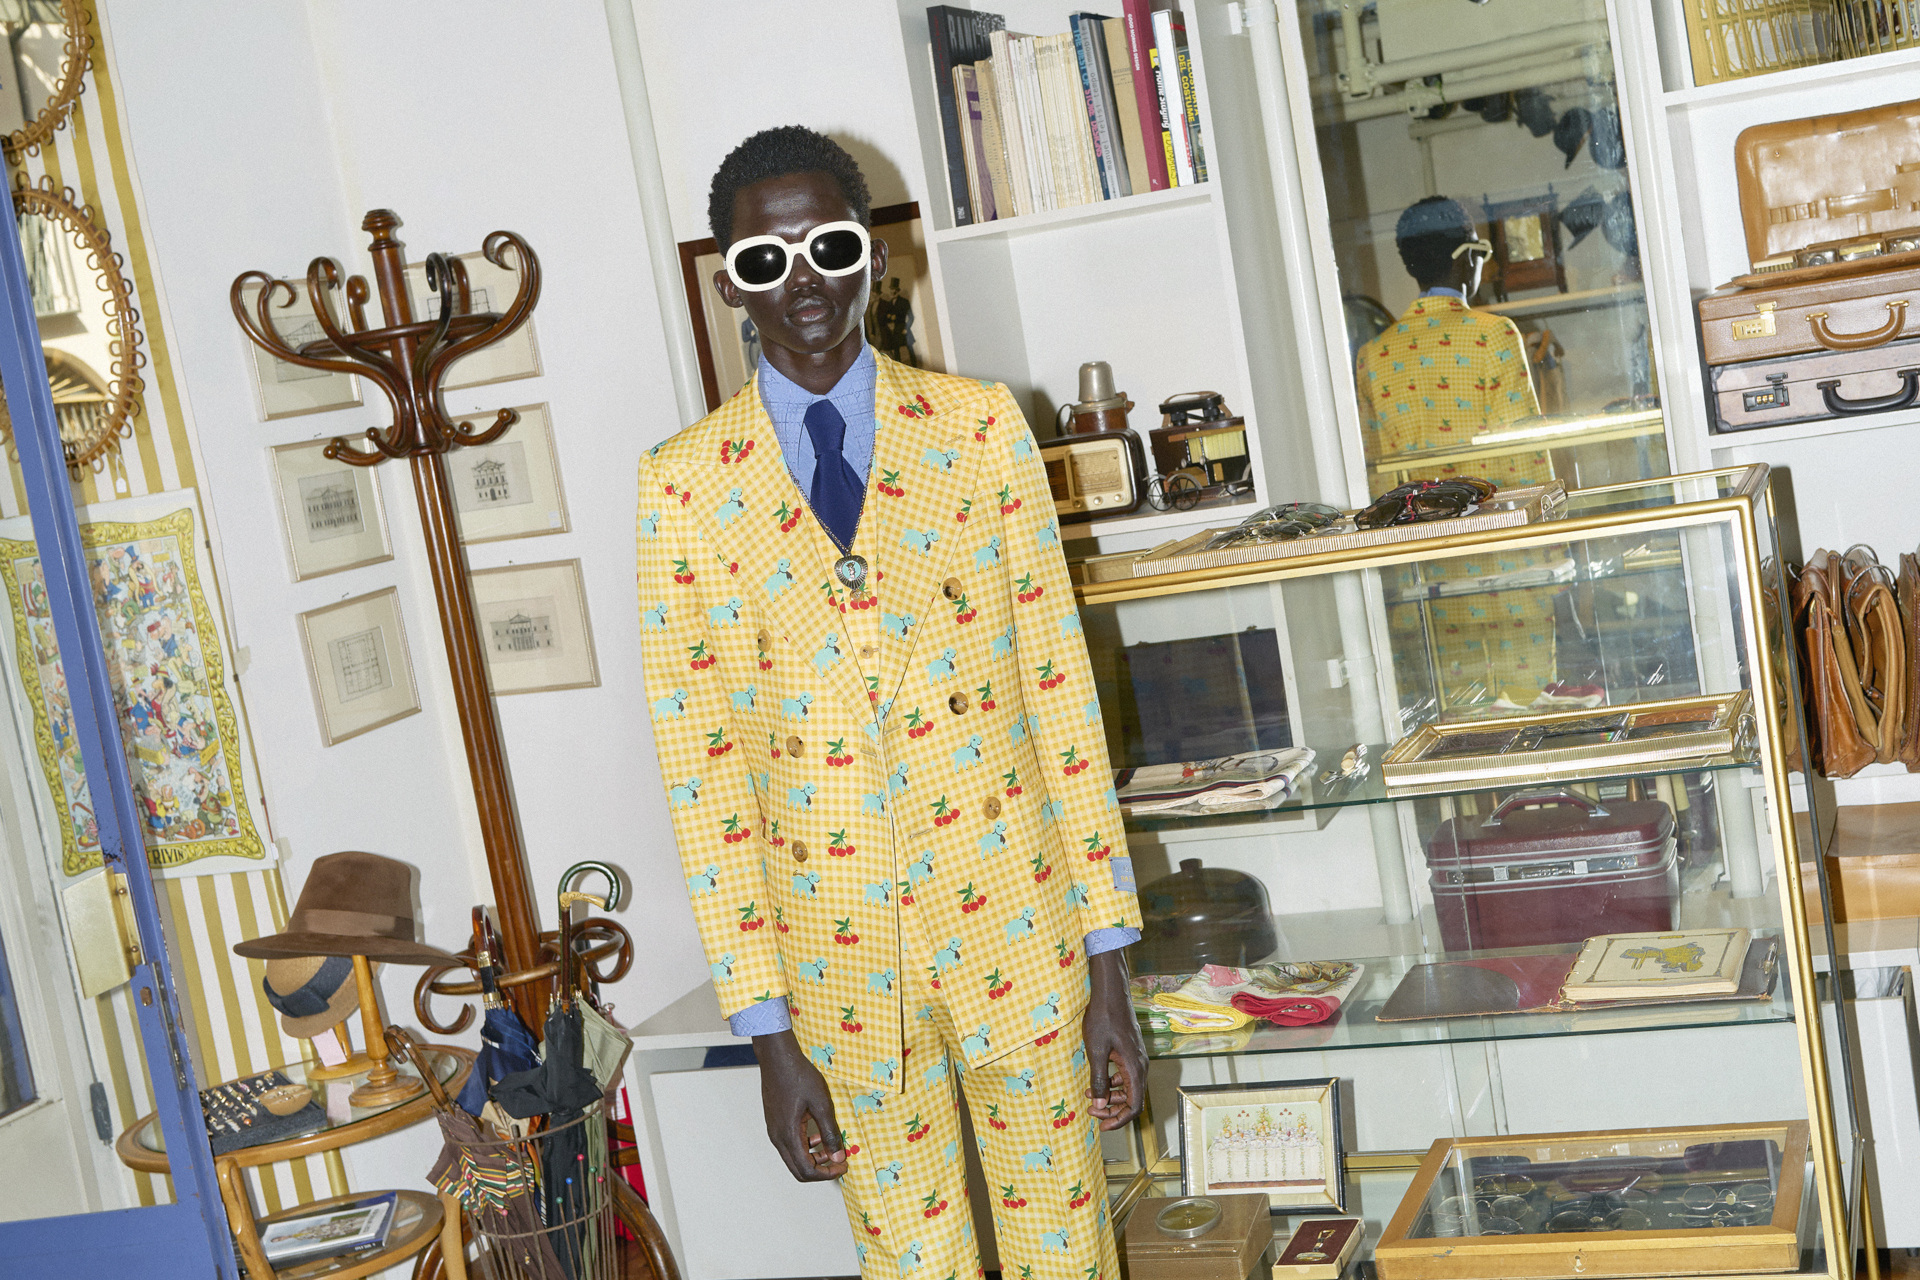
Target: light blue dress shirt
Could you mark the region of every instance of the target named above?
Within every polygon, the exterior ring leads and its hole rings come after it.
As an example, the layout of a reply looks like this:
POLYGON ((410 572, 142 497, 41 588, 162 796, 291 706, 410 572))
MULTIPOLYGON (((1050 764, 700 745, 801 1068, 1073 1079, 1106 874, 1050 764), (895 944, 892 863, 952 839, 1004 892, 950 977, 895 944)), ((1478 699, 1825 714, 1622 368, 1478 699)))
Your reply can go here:
MULTIPOLYGON (((860 355, 827 396, 815 395, 778 372, 762 354, 758 366, 759 391, 790 473, 801 493, 810 496, 817 461, 812 441, 804 426, 805 411, 819 399, 832 400, 847 425, 842 452, 864 484, 869 480, 877 428, 874 406, 877 366, 871 346, 863 345, 860 355)), ((728 1023, 734 1036, 745 1037, 772 1034, 791 1028, 786 997, 774 997, 731 1016, 728 1023)), ((1129 927, 1095 929, 1086 935, 1082 948, 1088 957, 1132 944, 1140 939, 1140 932, 1129 927)), ((1133 886, 1130 858, 1116 857, 1109 859, 1116 885, 1133 886)))

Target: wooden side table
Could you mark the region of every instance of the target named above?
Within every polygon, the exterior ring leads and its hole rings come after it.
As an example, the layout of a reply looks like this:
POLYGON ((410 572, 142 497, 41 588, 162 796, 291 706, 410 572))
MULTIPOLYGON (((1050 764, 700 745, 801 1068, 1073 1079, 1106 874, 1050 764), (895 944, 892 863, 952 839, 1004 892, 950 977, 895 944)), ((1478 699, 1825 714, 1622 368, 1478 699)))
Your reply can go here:
MULTIPOLYGON (((415 1125, 432 1114, 432 1095, 423 1088, 407 1099, 384 1107, 347 1106, 343 1119, 330 1116, 325 1127, 288 1139, 230 1151, 215 1157, 215 1167, 227 1213, 249 1280, 352 1280, 424 1253, 437 1240, 444 1213, 437 1198, 425 1192, 402 1191, 388 1246, 372 1257, 318 1260, 277 1271, 265 1259, 259 1240, 259 1224, 374 1193, 361 1192, 290 1208, 260 1221, 255 1218, 245 1178, 246 1169, 304 1157, 361 1143, 415 1125), (412 1218, 410 1205, 419 1209, 420 1216, 412 1218)), ((116 1154, 126 1166, 142 1172, 170 1173, 163 1137, 152 1113, 135 1120, 117 1138, 116 1154)), ((423 1046, 421 1052, 446 1094, 457 1093, 471 1069, 475 1052, 455 1046, 423 1046)), ((294 1083, 307 1083, 306 1069, 319 1064, 303 1063, 280 1068, 294 1083)), ((326 1096, 326 1082, 315 1082, 316 1093, 326 1096)), ((400 1074, 416 1074, 417 1068, 411 1062, 400 1074)))

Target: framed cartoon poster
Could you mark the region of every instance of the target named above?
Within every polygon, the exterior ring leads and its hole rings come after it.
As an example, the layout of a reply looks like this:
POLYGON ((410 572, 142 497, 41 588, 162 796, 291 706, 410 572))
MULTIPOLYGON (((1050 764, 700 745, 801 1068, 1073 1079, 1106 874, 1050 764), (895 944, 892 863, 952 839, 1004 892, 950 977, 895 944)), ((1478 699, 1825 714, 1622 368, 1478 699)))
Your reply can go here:
POLYGON ((1274 1213, 1345 1212, 1344 1157, 1338 1078, 1180 1088, 1180 1139, 1183 1195, 1258 1192, 1266 1194, 1274 1213))
MULTIPOLYGON (((946 358, 932 293, 924 228, 916 202, 873 208, 870 216, 872 235, 889 243, 888 272, 871 291, 863 328, 870 346, 893 359, 919 367, 946 372, 946 358)), ((712 280, 724 266, 724 257, 711 237, 679 244, 683 283, 690 310, 707 406, 712 411, 752 376, 760 355, 760 339, 747 312, 726 306, 712 280)))
MULTIPOLYGON (((219 602, 206 573, 198 508, 192 493, 173 493, 93 505, 80 512, 81 541, 95 585, 99 622, 152 868, 164 875, 194 875, 257 869, 271 854, 256 821, 251 751, 243 739, 219 602)), ((22 517, 0 524, 0 571, 12 625, 5 629, 31 722, 32 749, 54 802, 62 868, 71 877, 102 865, 99 829, 72 725, 73 715, 30 520, 22 517)))

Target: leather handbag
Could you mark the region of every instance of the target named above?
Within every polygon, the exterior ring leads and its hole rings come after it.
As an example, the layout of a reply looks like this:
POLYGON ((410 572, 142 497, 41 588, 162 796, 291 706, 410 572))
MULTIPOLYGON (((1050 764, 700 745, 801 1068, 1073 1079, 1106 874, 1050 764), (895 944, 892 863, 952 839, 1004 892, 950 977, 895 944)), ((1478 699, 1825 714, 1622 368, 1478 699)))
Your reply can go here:
POLYGON ((1912 772, 1920 771, 1920 557, 1912 553, 1902 553, 1899 559, 1899 570, 1896 580, 1896 599, 1900 616, 1905 660, 1903 721, 1895 757, 1912 772))
POLYGON ((1816 767, 1826 778, 1847 778, 1874 760, 1878 750, 1858 720, 1855 708, 1864 704, 1844 622, 1833 608, 1831 553, 1817 551, 1794 581, 1792 606, 1795 628, 1801 643, 1808 705, 1812 718, 1816 767))
MULTIPOLYGON (((1797 699, 1793 695, 1794 688, 1787 659, 1786 644, 1791 643, 1788 620, 1780 599, 1781 570, 1777 560, 1769 556, 1761 566, 1763 620, 1772 664, 1772 694, 1781 724, 1787 727, 1785 738, 1785 762, 1788 770, 1805 772, 1806 767, 1801 745, 1801 734, 1792 727, 1799 723, 1795 715, 1797 699)), ((1916 586, 1920 588, 1920 578, 1916 578, 1916 586)), ((1804 658, 1799 665, 1804 670, 1804 658)))
POLYGON ((1906 658, 1902 625, 1894 590, 1894 576, 1880 563, 1870 548, 1854 547, 1841 559, 1841 575, 1846 582, 1845 621, 1860 680, 1862 699, 1876 729, 1870 737, 1879 763, 1889 763, 1897 759, 1905 712, 1906 658))

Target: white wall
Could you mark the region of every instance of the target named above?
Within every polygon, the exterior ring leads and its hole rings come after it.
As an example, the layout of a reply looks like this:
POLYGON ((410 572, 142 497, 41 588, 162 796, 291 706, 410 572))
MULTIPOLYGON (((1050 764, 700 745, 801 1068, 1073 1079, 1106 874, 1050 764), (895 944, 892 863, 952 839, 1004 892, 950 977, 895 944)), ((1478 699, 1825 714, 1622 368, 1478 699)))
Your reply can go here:
MULTIPOLYGON (((596 0, 560 0, 534 7, 491 0, 236 6, 193 0, 164 7, 107 0, 102 18, 110 31, 176 360, 194 420, 249 719, 292 896, 314 856, 345 848, 371 849, 419 866, 427 939, 453 950, 465 943, 470 905, 491 899, 409 472, 399 463, 379 467, 397 558, 390 563, 292 583, 269 482, 267 447, 386 423, 377 390, 362 408, 263 424, 254 409, 246 346, 227 305, 229 283, 247 268, 297 275, 319 253, 364 271, 362 214, 375 206, 399 211, 410 256, 475 249, 497 227, 519 231, 540 255, 546 278, 535 321, 545 376, 449 394, 454 412, 547 401, 573 526, 567 534, 483 545, 470 554, 474 567, 580 558, 603 684, 594 689, 509 697, 498 703, 542 921, 553 926, 553 889, 561 869, 584 857, 606 858, 632 875, 636 899, 620 916, 640 945, 635 972, 613 990, 617 1016, 636 1021, 704 980, 645 719, 632 590, 633 465, 640 451, 678 428, 603 8, 596 0), (321 746, 295 619, 302 610, 397 584, 425 713, 330 748, 321 746)), ((408 1022, 414 970, 391 970, 384 987, 390 1015, 408 1022)))

